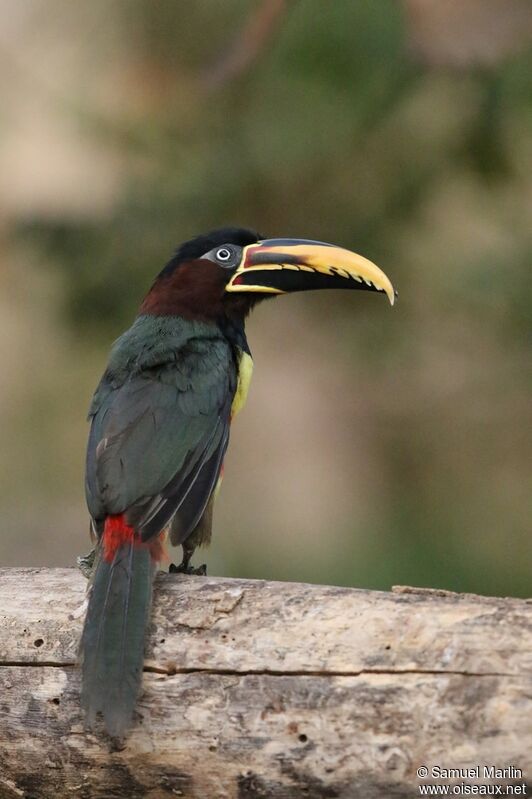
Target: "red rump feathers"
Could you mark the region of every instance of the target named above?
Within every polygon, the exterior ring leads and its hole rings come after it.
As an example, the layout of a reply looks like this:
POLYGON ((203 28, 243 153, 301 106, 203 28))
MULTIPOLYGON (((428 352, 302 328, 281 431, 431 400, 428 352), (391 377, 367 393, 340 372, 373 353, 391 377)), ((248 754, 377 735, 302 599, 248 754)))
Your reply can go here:
POLYGON ((113 560, 118 549, 123 545, 133 543, 135 548, 144 549, 149 549, 152 560, 159 562, 165 558, 164 546, 163 545, 164 533, 147 542, 142 542, 140 538, 135 532, 134 527, 126 523, 124 514, 109 515, 105 521, 103 537, 103 559, 110 564, 113 560))
POLYGON ((108 562, 112 561, 118 548, 123 544, 127 544, 134 540, 135 534, 134 528, 126 523, 123 513, 118 515, 111 515, 106 518, 103 537, 103 552, 104 560, 108 562))

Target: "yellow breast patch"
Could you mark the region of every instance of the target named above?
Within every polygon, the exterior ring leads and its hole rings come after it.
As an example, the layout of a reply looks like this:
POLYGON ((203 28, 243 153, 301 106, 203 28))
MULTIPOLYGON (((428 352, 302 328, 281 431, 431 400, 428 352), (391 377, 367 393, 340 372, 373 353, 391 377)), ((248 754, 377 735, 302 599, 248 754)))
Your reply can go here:
POLYGON ((253 370, 253 361, 250 355, 242 350, 239 362, 238 377, 238 381, 236 391, 233 400, 231 410, 231 416, 233 417, 244 407, 247 397, 251 381, 253 370))

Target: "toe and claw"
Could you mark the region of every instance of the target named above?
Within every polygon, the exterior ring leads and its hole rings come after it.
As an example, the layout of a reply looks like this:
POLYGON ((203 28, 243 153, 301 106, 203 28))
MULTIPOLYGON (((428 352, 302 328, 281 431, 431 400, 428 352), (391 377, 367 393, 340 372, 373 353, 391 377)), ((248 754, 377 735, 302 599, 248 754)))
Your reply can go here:
POLYGON ((169 567, 169 573, 178 573, 182 574, 191 575, 206 576, 207 572, 206 564, 202 564, 202 565, 196 568, 192 567, 184 560, 181 564, 177 565, 172 563, 169 567))

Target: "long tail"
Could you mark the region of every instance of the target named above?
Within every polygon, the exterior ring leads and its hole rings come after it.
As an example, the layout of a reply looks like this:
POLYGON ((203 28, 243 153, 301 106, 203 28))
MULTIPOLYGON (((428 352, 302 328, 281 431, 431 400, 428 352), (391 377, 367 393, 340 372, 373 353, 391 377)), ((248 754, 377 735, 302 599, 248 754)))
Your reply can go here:
POLYGON ((156 563, 160 558, 161 545, 158 540, 151 544, 143 544, 122 516, 110 516, 106 521, 99 549, 81 643, 82 671, 81 703, 89 726, 93 727, 98 713, 102 713, 106 730, 112 737, 122 738, 130 726, 141 683, 144 652, 145 633, 150 611, 153 579, 156 563))

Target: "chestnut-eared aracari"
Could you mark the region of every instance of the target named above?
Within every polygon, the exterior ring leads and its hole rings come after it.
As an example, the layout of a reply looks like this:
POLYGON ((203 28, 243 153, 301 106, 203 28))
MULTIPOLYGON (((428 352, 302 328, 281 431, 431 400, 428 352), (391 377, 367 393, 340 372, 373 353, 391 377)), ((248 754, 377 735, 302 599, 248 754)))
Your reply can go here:
POLYGON ((81 645, 82 673, 82 704, 90 727, 100 712, 110 736, 121 739, 130 726, 141 681, 145 635, 155 571, 163 556, 163 540, 168 532, 172 544, 183 548, 183 560, 177 571, 194 573, 189 562, 196 546, 210 542, 213 500, 220 480, 232 420, 245 401, 251 375, 251 357, 245 333, 245 317, 260 299, 280 294, 311 289, 340 288, 384 292, 393 305, 395 293, 388 278, 374 263, 345 249, 316 241, 293 239, 264 239, 250 230, 227 227, 184 243, 153 283, 131 327, 115 342, 104 374, 96 390, 89 413, 90 429, 86 462, 86 498, 97 543, 87 612, 81 645))

